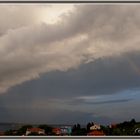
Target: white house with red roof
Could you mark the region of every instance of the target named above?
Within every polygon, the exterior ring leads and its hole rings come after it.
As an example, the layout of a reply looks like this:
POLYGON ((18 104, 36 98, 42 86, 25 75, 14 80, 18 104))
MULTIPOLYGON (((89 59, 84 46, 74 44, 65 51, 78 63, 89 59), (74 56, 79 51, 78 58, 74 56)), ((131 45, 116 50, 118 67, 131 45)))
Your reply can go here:
POLYGON ((27 128, 26 132, 26 136, 32 133, 36 133, 40 135, 45 135, 45 130, 44 129, 33 127, 35 128, 27 128))

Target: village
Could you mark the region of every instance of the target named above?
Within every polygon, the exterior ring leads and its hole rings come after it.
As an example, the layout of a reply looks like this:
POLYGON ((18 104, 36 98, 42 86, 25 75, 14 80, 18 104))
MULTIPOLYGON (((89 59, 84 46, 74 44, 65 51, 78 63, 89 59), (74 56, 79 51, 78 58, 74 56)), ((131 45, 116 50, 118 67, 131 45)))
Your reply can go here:
POLYGON ((135 135, 140 135, 140 122, 137 122, 133 119, 129 121, 124 121, 123 123, 113 124, 112 124, 105 126, 92 122, 90 122, 84 127, 79 124, 71 125, 64 125, 58 126, 56 127, 43 124, 44 125, 39 125, 35 127, 31 125, 24 125, 20 128, 16 130, 13 130, 11 129, 4 132, 0 131, 0 136, 119 136, 124 135, 122 136, 135 135))

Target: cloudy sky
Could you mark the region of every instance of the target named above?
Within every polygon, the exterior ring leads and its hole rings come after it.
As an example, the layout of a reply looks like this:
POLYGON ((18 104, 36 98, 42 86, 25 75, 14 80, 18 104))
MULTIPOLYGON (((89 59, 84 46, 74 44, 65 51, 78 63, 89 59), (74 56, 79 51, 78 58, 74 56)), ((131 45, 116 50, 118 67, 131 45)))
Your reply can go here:
POLYGON ((140 5, 132 5, 128 4, 118 5, 107 5, 67 4, 48 4, 42 5, 37 4, 11 5, 0 5, 0 117, 0 122, 11 122, 60 124, 61 123, 85 123, 92 121, 99 123, 106 124, 128 120, 134 118, 139 121, 140 112, 139 108, 140 104, 140 17, 140 5))

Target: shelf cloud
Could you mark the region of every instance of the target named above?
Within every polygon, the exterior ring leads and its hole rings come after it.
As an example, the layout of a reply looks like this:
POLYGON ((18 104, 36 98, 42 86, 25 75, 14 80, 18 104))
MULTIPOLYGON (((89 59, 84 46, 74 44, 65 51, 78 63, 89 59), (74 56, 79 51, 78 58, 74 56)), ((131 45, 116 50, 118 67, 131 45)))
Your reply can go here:
POLYGON ((27 81, 38 78, 42 74, 53 71, 66 71, 72 69, 77 69, 81 65, 94 61, 100 58, 114 57, 133 51, 140 51, 139 43, 140 43, 139 39, 140 33, 139 29, 140 27, 140 19, 139 15, 140 11, 139 6, 133 5, 120 5, 113 6, 109 5, 84 5, 86 6, 79 5, 75 5, 72 11, 61 14, 60 17, 61 20, 53 24, 46 23, 39 18, 39 10, 45 7, 39 6, 31 6, 13 6, 12 9, 7 6, 1 6, 0 10, 2 11, 0 15, 3 19, 0 25, 0 84, 0 93, 3 93, 7 91, 7 89, 20 84, 27 81), (7 16, 2 15, 3 11, 7 16), (12 15, 13 19, 11 17, 12 15))

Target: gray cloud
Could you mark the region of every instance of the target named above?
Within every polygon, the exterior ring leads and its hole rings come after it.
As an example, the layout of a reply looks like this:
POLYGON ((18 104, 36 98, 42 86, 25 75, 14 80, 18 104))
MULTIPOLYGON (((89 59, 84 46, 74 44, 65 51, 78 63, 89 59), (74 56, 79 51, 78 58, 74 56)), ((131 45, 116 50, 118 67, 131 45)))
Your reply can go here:
MULTIPOLYGON (((7 27, 1 29, 2 34, 0 38, 1 45, 0 52, 0 66, 1 64, 0 74, 1 78, 0 83, 0 89, 1 93, 5 91, 11 87, 24 82, 32 79, 37 78, 43 73, 57 70, 64 71, 77 68, 79 65, 93 61, 99 58, 108 57, 123 54, 121 53, 137 50, 139 50, 138 44, 139 44, 139 13, 139 6, 132 5, 122 6, 117 5, 115 6, 90 5, 84 6, 75 6, 75 10, 65 15, 61 16, 61 21, 56 24, 50 25, 45 23, 41 24, 34 15, 36 14, 35 9, 38 7, 32 7, 30 10, 25 6, 18 8, 16 6, 11 9, 15 20, 11 24, 11 20, 9 21, 3 20, 6 26, 7 27), (20 21, 21 15, 25 16, 24 21, 20 21), (23 12, 20 14, 21 10, 23 12)), ((6 14, 9 15, 9 10, 1 8, 3 11, 7 11, 6 14)), ((2 26, 0 27, 5 27, 1 22, 2 26)))
POLYGON ((45 75, 42 75, 40 79, 32 81, 17 87, 13 88, 13 90, 9 90, 9 93, 12 93, 11 97, 8 98, 15 98, 13 97, 21 96, 21 100, 23 96, 34 96, 34 98, 40 98, 40 96, 43 96, 47 98, 66 98, 70 97, 72 98, 77 96, 92 95, 101 95, 114 94, 128 89, 129 90, 139 88, 140 84, 140 73, 139 71, 140 67, 139 56, 140 58, 139 52, 131 52, 119 57, 113 57, 101 59, 97 59, 97 60, 81 66, 75 70, 71 69, 66 72, 58 72, 60 71, 51 72, 45 75), (19 93, 18 92, 20 92, 20 96, 19 93))
MULTIPOLYGON (((140 83, 140 75, 139 70, 140 66, 139 57, 140 52, 136 52, 132 52, 126 53, 118 57, 110 57, 102 59, 97 59, 96 61, 85 64, 76 69, 71 69, 67 71, 63 72, 59 71, 54 71, 43 75, 38 79, 30 81, 10 89, 6 94, 2 94, 0 98, 0 106, 5 108, 3 110, 9 114, 14 116, 14 111, 11 110, 17 110, 17 112, 23 111, 23 113, 30 114, 32 110, 36 110, 36 113, 42 114, 40 110, 46 110, 49 114, 48 118, 42 118, 38 116, 42 121, 48 120, 48 122, 51 122, 50 118, 54 119, 55 114, 48 111, 51 110, 58 113, 66 109, 69 114, 74 111, 80 117, 81 113, 76 111, 80 111, 84 114, 91 117, 94 116, 93 119, 94 121, 98 121, 98 117, 103 119, 104 124, 105 123, 113 121, 122 121, 125 119, 130 119, 134 117, 139 120, 139 112, 138 108, 139 104, 139 97, 136 101, 135 94, 130 96, 127 91, 134 93, 139 91, 140 83), (122 93, 121 92, 125 94, 116 99, 118 93, 122 93), (96 95, 103 98, 96 99, 96 95), (91 100, 85 100, 84 96, 91 100), (109 107, 110 105, 112 110, 111 112, 109 107), (95 99, 93 98, 90 99, 90 97, 94 97, 95 95, 95 99)), ((66 118, 60 113, 62 118, 66 118)), ((22 120, 20 116, 18 120, 22 120)), ((78 119, 81 121, 83 119, 78 119)))
POLYGON ((116 120, 117 121, 129 117, 134 116, 139 119, 138 101, 132 99, 128 97, 121 99, 109 99, 101 101, 85 102, 85 100, 78 100, 76 99, 82 96, 100 96, 113 95, 128 90, 135 91, 135 89, 139 89, 140 83, 140 55, 139 38, 140 34, 139 30, 140 22, 139 14, 140 12, 139 5, 83 5, 76 5, 74 10, 60 16, 61 20, 54 24, 42 23, 39 17, 41 16, 40 11, 43 8, 48 8, 45 6, 21 6, 23 7, 14 6, 8 9, 8 6, 4 7, 0 7, 0 11, 5 11, 5 16, 0 12, 0 15, 3 19, 0 25, 0 93, 5 93, 0 95, 0 109, 2 113, 2 121, 16 121, 25 121, 27 120, 35 122, 38 120, 51 122, 59 118, 58 123, 65 121, 70 120, 70 123, 78 121, 89 120, 95 119, 95 120, 104 122, 116 120), (111 103, 112 112, 107 108, 111 103), (11 120, 5 117, 3 116, 10 116, 11 120), (39 116, 43 111, 44 115, 39 116), (77 101, 77 105, 73 104, 77 101), (132 105, 128 105, 131 101, 132 105), (14 20, 10 18, 12 16, 14 20))
POLYGON ((10 5, 0 5, 0 15, 1 19, 0 28, 0 35, 3 36, 3 35, 8 33, 9 30, 13 30, 24 27, 31 25, 36 24, 38 23, 37 16, 37 10, 40 8, 36 6, 19 5, 15 5, 11 4, 13 5, 8 6, 10 5))
POLYGON ((105 101, 91 102, 85 102, 88 104, 102 104, 115 103, 127 102, 133 100, 131 99, 120 99, 118 100, 111 100, 105 101))

